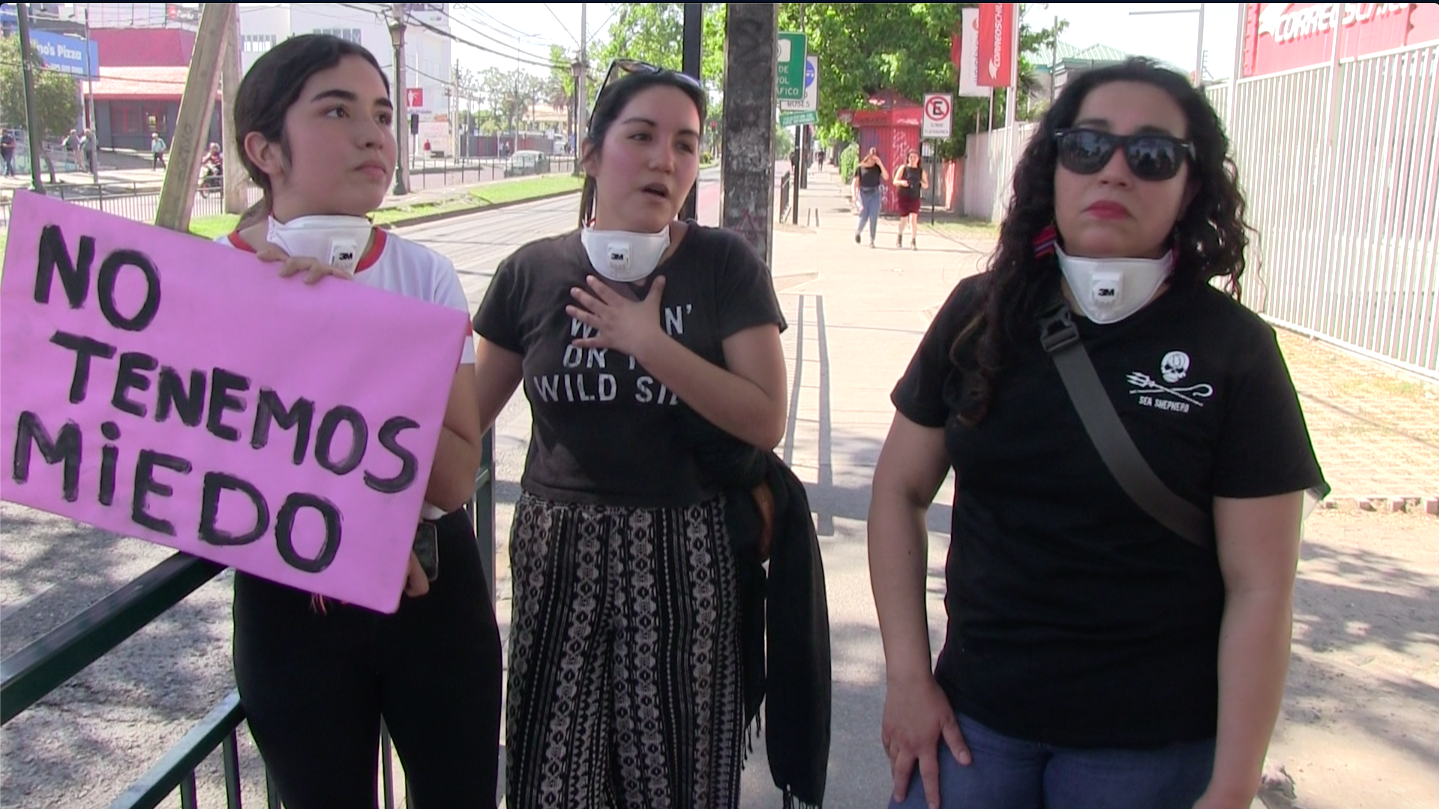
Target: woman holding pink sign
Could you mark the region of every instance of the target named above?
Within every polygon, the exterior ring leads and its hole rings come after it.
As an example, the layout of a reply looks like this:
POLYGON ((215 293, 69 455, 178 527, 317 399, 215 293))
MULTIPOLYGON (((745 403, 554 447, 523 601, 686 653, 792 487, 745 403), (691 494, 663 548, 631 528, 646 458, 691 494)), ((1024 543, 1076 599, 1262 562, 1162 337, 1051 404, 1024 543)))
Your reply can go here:
MULTIPOLYGON (((247 574, 236 573, 234 661, 238 686, 252 734, 283 802, 291 809, 376 806, 377 747, 381 720, 387 725, 405 770, 410 804, 419 808, 496 806, 501 669, 498 630, 473 532, 463 508, 472 491, 482 439, 474 381, 475 346, 467 338, 450 393, 401 604, 392 616, 325 599, 247 574)), ((280 43, 257 60, 239 87, 235 113, 238 151, 250 177, 265 192, 264 210, 221 241, 282 264, 281 275, 303 274, 310 284, 332 275, 469 312, 454 266, 436 253, 371 226, 367 217, 384 199, 397 159, 388 82, 374 57, 360 46, 330 35, 302 35, 280 43)), ((355 384, 386 384, 381 378, 355 384)))

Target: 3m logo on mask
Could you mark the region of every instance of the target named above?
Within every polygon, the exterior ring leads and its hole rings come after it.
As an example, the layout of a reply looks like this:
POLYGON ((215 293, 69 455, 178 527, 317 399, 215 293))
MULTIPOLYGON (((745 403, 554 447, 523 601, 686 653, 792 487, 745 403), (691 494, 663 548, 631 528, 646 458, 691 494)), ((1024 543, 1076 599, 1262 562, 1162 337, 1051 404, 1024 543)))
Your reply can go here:
POLYGON ((1214 394, 1213 385, 1200 384, 1184 387, 1173 387, 1188 376, 1191 368, 1191 358, 1184 351, 1170 351, 1161 359, 1160 372, 1165 384, 1161 384, 1145 372, 1133 372, 1127 375, 1126 380, 1135 387, 1129 393, 1138 396, 1139 404, 1161 410, 1184 413, 1190 412, 1191 407, 1204 407, 1203 400, 1211 398, 1214 394))
POLYGON ((630 253, 627 245, 610 245, 608 249, 608 261, 611 268, 619 270, 628 269, 630 262, 630 253))
POLYGON ((1103 272, 1097 272, 1092 279, 1090 292, 1093 304, 1102 308, 1111 308, 1117 305, 1121 298, 1122 288, 1122 276, 1117 273, 1103 272))

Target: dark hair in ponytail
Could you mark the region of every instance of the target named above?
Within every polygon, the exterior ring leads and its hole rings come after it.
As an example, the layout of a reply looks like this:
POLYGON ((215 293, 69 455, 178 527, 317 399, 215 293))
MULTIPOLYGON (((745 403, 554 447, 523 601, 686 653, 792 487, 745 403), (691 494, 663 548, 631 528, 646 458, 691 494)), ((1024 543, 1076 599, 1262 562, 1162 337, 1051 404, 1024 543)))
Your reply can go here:
MULTIPOLYGON (((706 117, 707 103, 704 92, 690 80, 668 70, 628 74, 610 83, 597 98, 584 144, 595 157, 599 157, 602 146, 609 129, 632 99, 643 91, 657 86, 674 87, 684 92, 694 104, 702 125, 706 117)), ((597 188, 594 176, 587 173, 583 184, 579 217, 579 227, 585 227, 593 219, 597 188)), ((581 160, 587 155, 582 147, 581 160)))

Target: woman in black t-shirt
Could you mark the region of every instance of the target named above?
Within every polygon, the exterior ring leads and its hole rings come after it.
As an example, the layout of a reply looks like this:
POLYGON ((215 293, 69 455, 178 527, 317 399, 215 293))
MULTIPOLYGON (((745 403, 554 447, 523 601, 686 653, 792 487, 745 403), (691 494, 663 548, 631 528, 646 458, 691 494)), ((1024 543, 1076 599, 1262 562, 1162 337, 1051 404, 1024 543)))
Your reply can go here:
POLYGON ((905 806, 1103 806, 1112 809, 1213 809, 1250 806, 1280 704, 1289 652, 1292 598, 1305 493, 1326 488, 1273 329, 1238 302, 1248 228, 1226 136, 1206 97, 1179 75, 1134 58, 1121 65, 1088 72, 1068 86, 1042 121, 1015 169, 1014 192, 988 272, 961 281, 936 317, 892 397, 898 411, 877 464, 869 521, 871 579, 885 648, 888 684, 881 737, 893 769, 895 804, 905 806), (1041 337, 1041 315, 1069 325, 1060 332, 1078 340, 1122 426, 1155 477, 1210 525, 1191 544, 1130 498, 1096 448, 1041 337), (926 614, 926 511, 951 466, 956 477, 945 591, 946 641, 932 672, 926 614))
POLYGON ((864 158, 860 161, 852 182, 851 198, 858 211, 858 220, 854 239, 856 244, 861 243, 861 234, 866 224, 869 224, 869 241, 872 249, 875 245, 878 220, 880 215, 883 197, 883 183, 889 180, 889 173, 876 147, 871 147, 864 158))
POLYGON ((903 247, 903 235, 907 224, 911 234, 911 248, 917 250, 917 230, 919 214, 922 206, 922 192, 930 187, 926 171, 921 167, 921 155, 916 149, 908 152, 906 164, 897 174, 894 181, 896 187, 900 217, 897 238, 897 247, 903 247))
POLYGON ((487 430, 520 383, 530 401, 533 427, 513 522, 510 561, 514 590, 506 704, 507 806, 516 809, 645 805, 729 809, 738 805, 744 722, 737 573, 726 514, 732 508, 684 441, 697 418, 764 452, 777 445, 785 426, 786 376, 779 335, 784 324, 767 267, 750 245, 734 232, 675 220, 697 177, 705 94, 692 78, 637 62, 614 62, 597 98, 581 162, 587 172, 578 231, 526 244, 501 263, 475 319, 481 420, 487 430))

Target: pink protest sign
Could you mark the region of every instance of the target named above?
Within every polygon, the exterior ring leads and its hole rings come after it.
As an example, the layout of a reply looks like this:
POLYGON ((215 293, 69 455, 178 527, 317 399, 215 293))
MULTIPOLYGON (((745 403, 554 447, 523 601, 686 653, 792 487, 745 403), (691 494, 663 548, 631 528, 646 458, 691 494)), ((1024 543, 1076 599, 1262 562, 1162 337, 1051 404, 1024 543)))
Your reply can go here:
POLYGON ((247 254, 199 239, 24 192, 15 194, 0 299, 0 498, 204 557, 275 581, 387 613, 396 609, 465 329, 465 313, 336 279, 308 286, 247 254))

